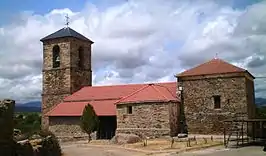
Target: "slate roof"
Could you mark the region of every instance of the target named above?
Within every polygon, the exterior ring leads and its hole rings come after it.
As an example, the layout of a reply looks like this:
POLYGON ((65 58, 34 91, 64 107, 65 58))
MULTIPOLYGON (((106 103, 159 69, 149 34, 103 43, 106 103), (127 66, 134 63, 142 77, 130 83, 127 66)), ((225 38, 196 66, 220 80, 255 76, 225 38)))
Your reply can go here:
POLYGON ((177 77, 190 76, 207 75, 218 74, 235 73, 242 72, 246 72, 248 71, 244 69, 233 65, 223 60, 216 58, 214 59, 213 59, 197 66, 195 67, 185 71, 179 74, 177 74, 177 77))
POLYGON ((65 27, 61 29, 41 39, 42 42, 47 40, 59 38, 66 37, 72 37, 86 41, 88 41, 92 43, 94 42, 92 41, 81 34, 77 32, 69 27, 65 27))
POLYGON ((115 104, 119 102, 124 102, 128 101, 132 102, 149 101, 168 101, 173 100, 178 101, 180 100, 175 97, 176 93, 177 82, 169 82, 165 83, 145 84, 133 84, 123 85, 101 86, 86 86, 71 95, 66 97, 63 102, 55 106, 51 111, 46 114, 48 116, 81 116, 84 108, 87 104, 89 104, 94 107, 96 114, 100 116, 109 116, 116 115, 116 108, 115 104))

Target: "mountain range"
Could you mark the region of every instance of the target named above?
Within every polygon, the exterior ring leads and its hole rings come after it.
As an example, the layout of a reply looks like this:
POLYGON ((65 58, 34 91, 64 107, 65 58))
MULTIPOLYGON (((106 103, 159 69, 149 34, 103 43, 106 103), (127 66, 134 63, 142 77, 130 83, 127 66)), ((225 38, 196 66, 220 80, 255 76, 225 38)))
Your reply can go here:
POLYGON ((33 101, 29 102, 20 104, 22 103, 16 103, 15 106, 15 112, 41 112, 41 101, 33 101))
MULTIPOLYGON (((22 103, 23 104, 18 103, 16 104, 15 111, 18 112, 41 112, 41 101, 30 101, 32 102, 22 103)), ((256 105, 260 107, 261 106, 266 106, 266 98, 256 98, 255 101, 256 105)))
POLYGON ((261 106, 266 106, 266 98, 256 98, 255 101, 256 105, 260 107, 261 106))

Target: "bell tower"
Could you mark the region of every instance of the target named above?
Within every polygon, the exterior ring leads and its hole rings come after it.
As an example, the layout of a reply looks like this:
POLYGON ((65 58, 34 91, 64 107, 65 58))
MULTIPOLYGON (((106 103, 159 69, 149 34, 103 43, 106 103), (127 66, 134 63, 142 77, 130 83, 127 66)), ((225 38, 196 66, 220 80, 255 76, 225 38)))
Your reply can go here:
POLYGON ((48 117, 44 115, 53 107, 63 101, 64 97, 70 95, 78 90, 83 86, 92 86, 91 54, 91 47, 93 42, 89 39, 72 29, 67 26, 41 39, 41 41, 43 44, 43 68, 42 73, 43 77, 42 94, 42 128, 48 128, 49 122, 48 117))

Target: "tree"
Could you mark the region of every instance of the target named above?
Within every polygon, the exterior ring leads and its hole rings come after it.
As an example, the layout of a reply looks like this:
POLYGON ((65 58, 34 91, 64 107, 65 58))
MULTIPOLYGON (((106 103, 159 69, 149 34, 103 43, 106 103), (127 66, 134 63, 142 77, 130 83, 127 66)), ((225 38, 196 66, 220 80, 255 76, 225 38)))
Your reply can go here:
POLYGON ((16 113, 14 116, 14 128, 17 129, 22 130, 20 131, 24 134, 30 134, 40 130, 41 126, 41 115, 38 113, 33 113, 29 112, 31 113, 16 113))
POLYGON ((256 111, 257 118, 264 119, 266 119, 266 107, 258 107, 257 106, 256 111))
POLYGON ((81 121, 81 125, 80 125, 82 130, 86 133, 87 133, 89 137, 88 142, 92 141, 91 140, 91 135, 90 135, 91 133, 96 131, 98 130, 99 122, 98 118, 93 108, 89 103, 88 105, 86 105, 83 111, 83 113, 80 119, 81 121))

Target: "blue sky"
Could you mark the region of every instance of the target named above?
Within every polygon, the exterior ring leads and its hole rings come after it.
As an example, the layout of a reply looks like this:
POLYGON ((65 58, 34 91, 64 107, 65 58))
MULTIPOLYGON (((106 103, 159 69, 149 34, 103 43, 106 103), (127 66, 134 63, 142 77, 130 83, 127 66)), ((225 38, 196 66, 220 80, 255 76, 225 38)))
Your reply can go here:
MULTIPOLYGON (((54 9, 59 9, 68 8, 74 12, 79 11, 88 3, 95 4, 98 8, 103 9, 110 6, 115 5, 119 3, 127 1, 128 0, 45 0, 41 2, 37 0, 23 0, 23 2, 19 0, 1 0, 0 3, 0 20, 1 18, 0 25, 2 25, 8 23, 17 18, 18 15, 22 12, 28 11, 33 13, 42 15, 47 13, 54 9)), ((231 6, 232 7, 238 9, 244 9, 248 6, 252 4, 259 2, 263 0, 217 0, 218 3, 231 6)))
MULTIPOLYGON (((0 3, 0 10, 1 16, 6 17, 4 16, 9 17, 18 13, 22 11, 32 11, 38 14, 44 14, 54 9, 67 8, 71 9, 73 11, 78 11, 82 9, 88 2, 96 5, 100 7, 104 7, 116 4, 128 0, 46 0, 41 2, 36 0, 23 0, 23 2, 19 0, 1 0, 0 3)), ((259 2, 263 0, 219 0, 216 2, 223 4, 230 5, 230 4, 235 8, 240 8, 242 9, 252 4, 259 2)))
POLYGON ((74 12, 79 11, 84 8, 84 6, 88 3, 94 4, 95 5, 100 8, 104 8, 124 1, 124 0, 76 0, 46 0, 42 1, 34 0, 23 0, 23 2, 19 0, 1 0, 0 3, 0 20, 1 18, 0 24, 4 24, 12 21, 12 19, 16 18, 16 16, 22 12, 27 11, 32 12, 36 14, 40 14, 42 15, 47 13, 53 10, 54 9, 59 9, 68 8, 74 12))
MULTIPOLYGON (((1 0, 0 3, 0 25, 3 25, 11 22, 17 19, 17 17, 20 13, 25 12, 29 12, 42 15, 47 13, 54 9, 59 9, 68 8, 74 12, 79 11, 84 8, 85 5, 89 3, 92 4, 96 5, 98 9, 104 9, 113 5, 115 5, 122 2, 129 1, 127 0, 45 0, 41 2, 36 0, 25 0, 22 2, 19 0, 1 0)), ((257 3, 263 0, 216 0, 218 4, 228 5, 236 9, 244 9, 249 6, 256 3, 257 3)))

